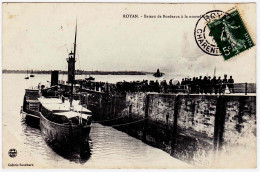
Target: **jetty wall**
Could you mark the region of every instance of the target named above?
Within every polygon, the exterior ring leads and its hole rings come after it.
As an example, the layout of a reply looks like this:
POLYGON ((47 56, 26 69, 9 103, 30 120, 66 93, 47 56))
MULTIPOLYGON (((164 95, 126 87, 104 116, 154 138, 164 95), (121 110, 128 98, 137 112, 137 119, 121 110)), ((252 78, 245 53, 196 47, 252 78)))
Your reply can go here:
POLYGON ((170 94, 144 93, 140 92, 120 94, 111 94, 85 90, 81 97, 81 101, 93 112, 93 119, 101 124, 111 126, 143 141, 153 146, 157 147, 182 160, 197 164, 203 159, 203 164, 210 160, 207 156, 215 154, 219 150, 226 152, 230 152, 234 146, 256 146, 256 96, 249 96, 243 95, 239 96, 225 95, 182 95, 170 94), (245 141, 250 136, 251 141, 245 141), (250 142, 255 142, 252 144, 247 144, 250 142))

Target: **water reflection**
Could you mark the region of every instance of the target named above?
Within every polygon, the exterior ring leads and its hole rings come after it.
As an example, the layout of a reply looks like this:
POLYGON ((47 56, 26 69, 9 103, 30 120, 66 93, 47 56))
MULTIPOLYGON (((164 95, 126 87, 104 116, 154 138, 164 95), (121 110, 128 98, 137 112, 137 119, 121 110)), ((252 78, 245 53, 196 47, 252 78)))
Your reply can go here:
POLYGON ((70 161, 83 164, 87 162, 90 159, 91 155, 91 150, 90 145, 88 140, 84 141, 80 141, 79 143, 75 143, 73 144, 68 147, 64 148, 59 148, 55 147, 49 143, 47 143, 53 150, 55 152, 62 157, 70 161))
POLYGON ((24 113, 19 114, 21 115, 21 121, 22 125, 23 125, 33 128, 41 130, 40 129, 39 124, 34 122, 35 121, 27 120, 26 118, 26 114, 24 113))

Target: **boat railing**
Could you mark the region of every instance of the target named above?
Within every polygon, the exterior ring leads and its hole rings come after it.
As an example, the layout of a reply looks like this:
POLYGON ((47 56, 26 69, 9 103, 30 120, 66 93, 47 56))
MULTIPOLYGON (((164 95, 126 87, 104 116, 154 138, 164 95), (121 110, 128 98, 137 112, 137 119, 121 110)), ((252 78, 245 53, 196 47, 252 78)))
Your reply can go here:
POLYGON ((246 95, 249 93, 256 93, 256 84, 254 83, 211 83, 207 84, 201 83, 174 84, 162 83, 161 84, 157 83, 153 83, 135 82, 131 83, 127 82, 123 82, 115 84, 107 83, 94 82, 90 82, 82 85, 82 87, 81 91, 84 92, 88 92, 109 93, 113 94, 117 93, 138 92, 146 92, 169 93, 181 93, 194 94, 207 93, 211 94, 213 93, 220 94, 224 94, 229 92, 232 93, 241 93, 246 95), (225 91, 225 90, 229 90, 230 91, 225 91))

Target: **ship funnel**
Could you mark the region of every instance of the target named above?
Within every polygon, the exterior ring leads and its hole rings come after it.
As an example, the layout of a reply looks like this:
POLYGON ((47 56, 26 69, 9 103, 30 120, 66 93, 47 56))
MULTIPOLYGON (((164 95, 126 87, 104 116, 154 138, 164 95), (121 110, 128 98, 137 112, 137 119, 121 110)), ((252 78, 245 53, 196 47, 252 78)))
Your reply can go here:
POLYGON ((58 84, 58 79, 59 71, 55 70, 51 72, 51 86, 59 85, 58 84))

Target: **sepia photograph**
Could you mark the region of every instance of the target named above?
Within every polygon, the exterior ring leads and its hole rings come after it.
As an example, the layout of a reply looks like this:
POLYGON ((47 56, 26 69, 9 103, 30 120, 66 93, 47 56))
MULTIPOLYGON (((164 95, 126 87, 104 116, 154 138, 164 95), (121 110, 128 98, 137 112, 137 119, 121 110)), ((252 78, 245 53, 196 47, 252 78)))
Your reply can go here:
POLYGON ((256 25, 256 3, 111 3, 96 3, 76 2, 34 3, 4 2, 2 6, 2 168, 7 169, 202 169, 257 169, 256 74, 256 25))

